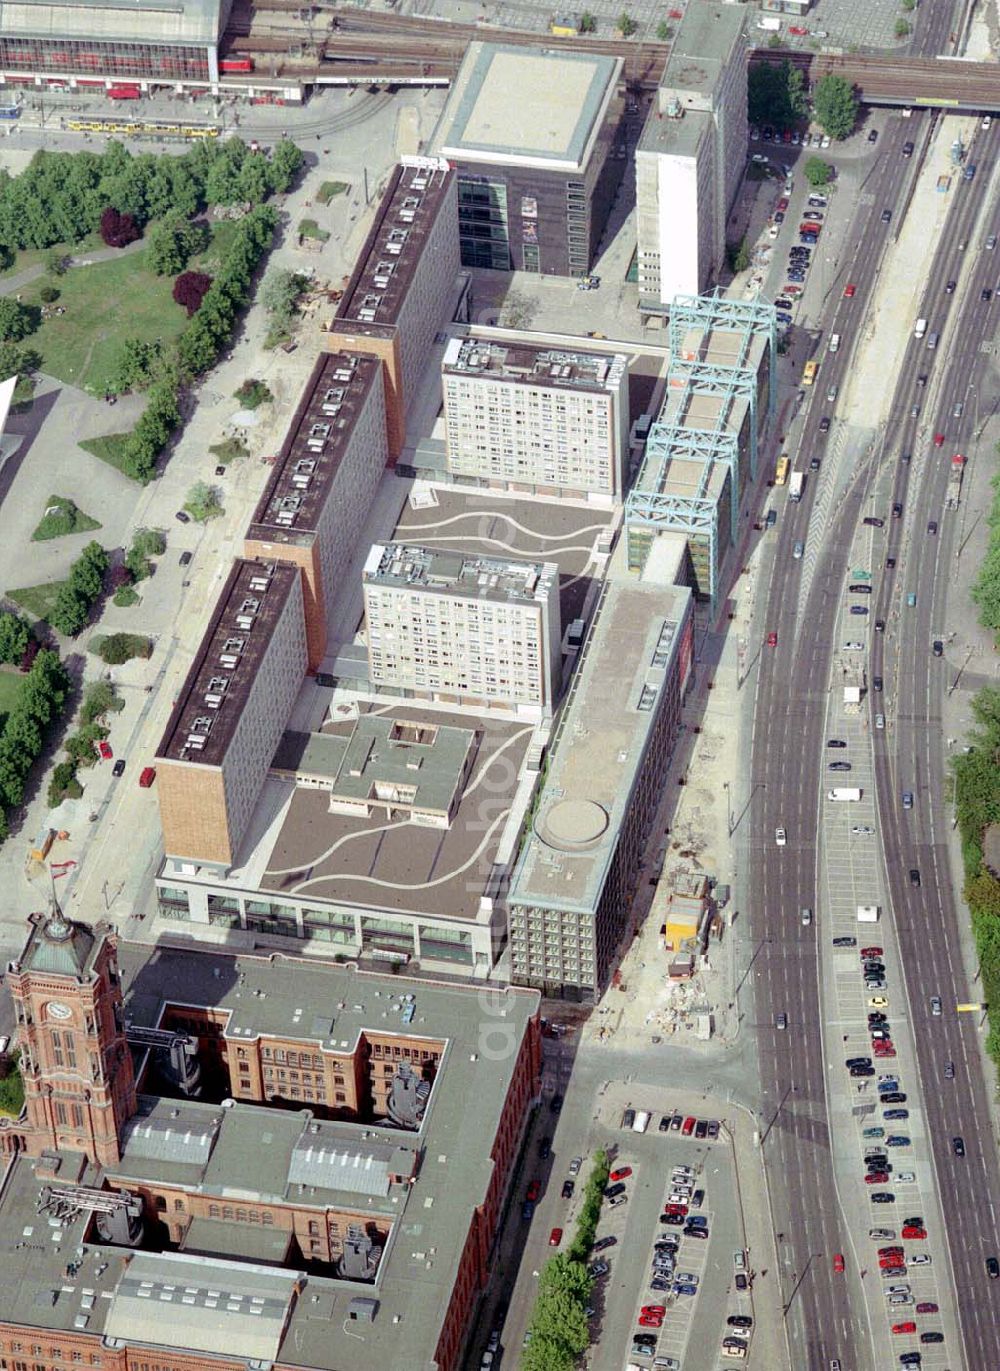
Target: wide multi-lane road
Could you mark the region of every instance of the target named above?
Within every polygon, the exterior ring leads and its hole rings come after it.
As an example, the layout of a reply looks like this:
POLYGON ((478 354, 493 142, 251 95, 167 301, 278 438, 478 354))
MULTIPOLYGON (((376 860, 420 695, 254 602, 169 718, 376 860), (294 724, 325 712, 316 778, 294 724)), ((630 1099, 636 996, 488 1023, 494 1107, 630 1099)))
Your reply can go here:
MULTIPOLYGON (((807 538, 815 481, 808 483, 802 505, 787 504, 778 532, 771 591, 760 634, 777 633, 776 647, 762 647, 753 732, 750 895, 754 924, 754 983, 764 1106, 765 1148, 781 1250, 783 1290, 796 1365, 826 1369, 835 1357, 850 1371, 873 1365, 860 1285, 831 1278, 830 1257, 848 1247, 835 1192, 828 1135, 815 929, 800 925, 799 909, 816 906, 816 818, 825 781, 823 740, 826 693, 848 553, 859 517, 875 511, 886 520, 886 555, 901 555, 888 540, 901 538, 904 524, 869 506, 870 472, 861 470, 825 530, 821 549, 809 549, 807 538), (807 544, 806 558, 794 560, 790 551, 798 540, 807 544), (800 601, 800 576, 809 574, 804 613, 800 601), (776 1012, 788 1014, 788 1030, 773 1027, 776 1012), (787 829, 787 847, 777 849, 774 832, 787 829)), ((944 664, 930 655, 931 627, 946 576, 937 576, 936 557, 947 555, 947 539, 925 533, 930 518, 942 519, 944 471, 934 470, 910 522, 912 550, 896 573, 917 578, 918 605, 893 641, 906 656, 908 730, 889 729, 892 752, 912 757, 919 743, 927 785, 942 804, 940 714, 927 672, 944 664)), ((962 1122, 948 1132, 949 1100, 940 1096, 943 1053, 939 1051, 937 1074, 930 1075, 929 1011, 923 977, 913 1004, 918 1050, 944 1205, 952 1213, 952 1132, 968 1133, 966 1184, 994 1191, 991 1130, 972 1048, 953 1116, 962 1122), (988 1153, 990 1181, 982 1171, 988 1153)), ((914 892, 929 921, 935 916, 933 978, 953 1004, 963 983, 955 936, 954 899, 937 893, 950 880, 939 808, 937 862, 919 850, 911 863, 898 837, 887 841, 886 859, 894 905, 908 911, 909 866, 927 867, 926 884, 914 892), (952 910, 946 930, 941 909, 952 910)), ((907 127, 897 123, 885 134, 880 164, 868 181, 869 205, 844 253, 841 279, 856 284, 855 301, 867 298, 878 266, 882 207, 899 207, 903 192, 900 151, 907 127)), ((974 1243, 953 1234, 952 1252, 970 1367, 1000 1366, 1000 1323, 991 1304, 981 1317, 975 1310, 985 1279, 982 1258, 990 1243, 991 1215, 970 1198, 968 1212, 978 1213, 974 1243)), ((932 416, 911 412, 921 399, 917 375, 949 365, 939 403, 949 417, 957 399, 949 362, 922 343, 907 356, 888 427, 891 459, 911 450, 932 416)), ((928 285, 930 329, 939 331, 952 300, 944 286, 961 275, 960 241, 973 251, 973 225, 986 193, 985 182, 961 185, 928 285)), ((829 385, 841 382, 848 360, 827 354, 797 450, 800 468, 825 447, 817 428, 829 385)), ((965 391, 982 335, 978 273, 974 271, 954 371, 965 391)), ((829 331, 845 330, 852 303, 834 289, 829 331)), ((904 963, 912 965, 928 929, 910 935, 900 929, 904 963)), ((995 131, 980 133, 974 155, 989 167, 995 131)), ((886 582, 871 618, 886 616, 885 598, 897 593, 896 582, 886 582)), ((907 474, 920 468, 900 463, 895 499, 904 499, 907 474)), ((958 1044, 963 1029, 952 1014, 944 1033, 958 1044)), ((888 674, 880 659, 872 658, 871 674, 888 674)), ((880 780, 880 798, 896 783, 880 780)), ((872 634, 878 653, 883 647, 882 635, 872 634)))
MULTIPOLYGON (((775 632, 777 646, 761 648, 752 740, 749 897, 753 920, 755 1017, 758 1027, 765 1157, 771 1181, 773 1219, 777 1230, 783 1301, 787 1306, 794 1367, 827 1371, 834 1357, 849 1371, 872 1366, 863 1302, 849 1280, 830 1280, 832 1255, 846 1248, 832 1168, 828 1130, 815 926, 802 927, 798 911, 817 906, 817 817, 824 777, 823 734, 827 684, 846 556, 866 485, 856 480, 830 522, 818 553, 807 541, 810 516, 819 481, 811 477, 800 505, 787 503, 778 524, 770 596, 759 628, 762 639, 775 632), (800 614, 801 577, 810 576, 806 613, 800 614), (787 831, 787 846, 778 849, 775 835, 779 827, 787 831), (775 1014, 787 1013, 788 1029, 775 1027, 775 1014), (793 545, 806 543, 806 556, 793 559, 793 545)), ((881 223, 885 207, 896 217, 904 200, 908 163, 900 153, 913 125, 894 120, 882 138, 882 155, 865 182, 866 206, 857 216, 844 247, 827 328, 851 336, 850 314, 859 315, 874 287, 883 248, 894 225, 881 223), (843 296, 848 282, 856 287, 852 298, 843 296)), ((843 387, 851 349, 825 356, 798 444, 797 467, 803 468, 828 445, 818 425, 836 406, 827 399, 831 386, 843 387)))
MULTIPOLYGON (((954 872, 947 853, 950 832, 942 725, 942 702, 958 668, 931 651, 934 640, 948 640, 948 598, 969 594, 952 576, 961 524, 957 513, 945 510, 945 490, 952 454, 972 451, 974 426, 986 418, 986 404, 977 405, 977 391, 994 365, 981 351, 981 342, 995 333, 996 300, 982 301, 982 290, 995 291, 1000 273, 995 251, 985 250, 984 238, 1000 231, 1000 213, 996 209, 976 231, 968 218, 945 241, 921 306, 932 330, 941 324, 947 282, 958 278, 967 257, 967 289, 946 348, 933 357, 920 339, 911 341, 894 416, 901 438, 890 455, 913 451, 912 464, 898 462, 892 498, 905 504, 906 522, 887 523, 893 535, 885 554, 898 558, 896 568, 885 570, 875 610, 891 626, 888 636, 873 635, 871 672, 884 677, 887 731, 874 736, 880 831, 911 1011, 926 1114, 941 1195, 949 1215, 948 1236, 968 1365, 975 1369, 1000 1367, 1000 1283, 987 1278, 984 1259, 1000 1253, 996 1204, 1000 1202, 1000 1186, 990 1100, 982 1071, 977 1016, 956 1014, 955 1005, 972 997, 960 950, 959 921, 968 915, 956 906, 954 872), (939 373, 936 410, 921 419, 923 439, 912 433, 905 387, 933 361, 939 373), (942 998, 942 1016, 931 1015, 930 997, 942 998), (902 791, 914 793, 914 809, 902 809, 902 791), (966 1156, 955 1155, 952 1138, 963 1137, 966 1156), (920 887, 911 885, 910 870, 919 871, 920 887), (946 1062, 954 1063, 954 1079, 946 1076, 946 1062), (933 434, 944 434, 944 444, 935 446, 933 434)), ((993 167, 1000 144, 1000 130, 980 133, 974 155, 984 168, 993 167)))

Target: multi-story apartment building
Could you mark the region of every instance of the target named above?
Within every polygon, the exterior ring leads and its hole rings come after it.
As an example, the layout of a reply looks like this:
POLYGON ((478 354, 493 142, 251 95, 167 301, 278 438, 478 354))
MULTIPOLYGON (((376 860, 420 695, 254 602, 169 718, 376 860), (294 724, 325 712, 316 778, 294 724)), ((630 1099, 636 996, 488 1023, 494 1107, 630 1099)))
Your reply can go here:
POLYGON ((389 455, 395 461, 405 440, 407 409, 426 366, 436 334, 460 306, 463 295, 458 240, 456 176, 445 160, 438 158, 403 158, 392 174, 373 223, 326 335, 330 350, 369 353, 382 359, 389 455))
POLYGON ((70 921, 54 903, 47 916, 35 915, 25 947, 8 968, 26 1100, 20 1118, 0 1118, 0 1150, 5 1164, 0 1201, 5 1266, 0 1288, 0 1366, 47 1371, 78 1365, 109 1371, 340 1371, 415 1366, 455 1371, 488 1270, 527 1117, 541 1085, 537 992, 446 986, 323 963, 120 945, 111 926, 70 921), (187 1064, 181 1076, 171 1070, 180 1044, 187 1064))
POLYGON ((157 787, 166 857, 226 869, 233 862, 307 669, 307 654, 302 575, 296 565, 240 560, 233 565, 171 715, 157 753, 157 787))
POLYGON ((512 980, 542 989, 545 994, 593 1003, 605 988, 628 925, 630 905, 640 878, 640 862, 680 724, 681 708, 691 671, 693 642, 692 597, 687 587, 617 581, 609 582, 590 630, 584 661, 551 745, 548 769, 535 819, 527 835, 510 884, 508 917, 512 980))
POLYGON ((575 276, 586 275, 595 257, 613 199, 625 167, 622 125, 624 109, 620 59, 569 51, 473 42, 468 48, 432 141, 432 149, 458 168, 458 216, 462 262, 468 266, 575 276))
POLYGON ((357 546, 357 541, 388 458, 382 363, 366 354, 321 353, 300 400, 271 477, 258 504, 244 540, 245 558, 290 563, 301 567, 309 670, 314 670, 321 664, 327 645, 327 617, 357 546))
POLYGON ((745 166, 747 139, 747 63, 744 7, 738 4, 691 0, 680 23, 657 94, 636 150, 636 192, 639 308, 652 314, 665 312, 676 295, 701 293, 724 264, 727 220, 745 166))
POLYGON ((513 707, 528 717, 543 717, 554 709, 561 667, 558 569, 555 564, 473 557, 400 543, 373 545, 363 575, 370 680, 377 688, 433 698, 446 703, 472 703, 485 708, 498 705, 513 707))
POLYGON ((453 338, 447 346, 441 368, 446 427, 447 469, 456 481, 543 495, 573 496, 607 504, 622 501, 628 443, 628 362, 624 354, 609 355, 542 345, 523 339, 508 342, 483 337, 453 338))

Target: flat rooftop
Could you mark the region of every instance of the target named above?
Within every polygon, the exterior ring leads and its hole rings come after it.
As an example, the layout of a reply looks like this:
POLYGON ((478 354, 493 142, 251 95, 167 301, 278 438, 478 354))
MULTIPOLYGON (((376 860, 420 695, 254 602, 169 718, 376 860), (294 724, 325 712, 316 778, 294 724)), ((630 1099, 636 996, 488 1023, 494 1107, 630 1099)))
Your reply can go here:
POLYGON ((614 356, 535 345, 521 341, 509 344, 474 338, 451 338, 446 348, 442 365, 443 375, 450 373, 555 389, 568 389, 598 392, 617 388, 628 361, 622 353, 614 356))
POLYGON ((688 0, 683 17, 677 28, 660 85, 660 91, 677 91, 679 95, 699 93, 708 97, 715 91, 741 40, 745 24, 746 9, 740 4, 719 3, 715 0, 688 0))
POLYGON ((465 555, 457 551, 447 551, 401 542, 373 545, 364 569, 365 585, 413 589, 473 599, 530 604, 544 599, 556 573, 554 564, 465 555))
POLYGON ((580 172, 586 165, 623 67, 619 58, 549 49, 474 42, 469 45, 431 143, 435 153, 461 162, 527 165, 580 172))
POLYGON ((271 476, 258 503, 246 535, 248 539, 275 543, 302 544, 311 541, 345 454, 355 435, 354 426, 374 384, 381 384, 381 361, 369 355, 322 352, 306 385, 271 476))
POLYGON ((270 769, 324 788, 333 800, 351 804, 380 804, 442 814, 449 813, 460 789, 463 773, 477 742, 476 729, 441 727, 431 716, 419 725, 382 715, 362 714, 349 734, 285 732, 270 769))
POLYGON ((669 674, 671 659, 680 651, 685 620, 690 611, 691 593, 687 587, 649 585, 628 581, 611 581, 590 633, 575 686, 549 756, 549 768, 532 831, 515 868, 508 900, 513 905, 536 905, 592 913, 597 907, 655 714, 654 697, 669 674))
MULTIPOLYGON (((387 823, 384 807, 369 817, 330 811, 330 794, 322 789, 305 787, 295 789, 266 860, 261 890, 312 897, 352 908, 369 907, 476 922, 481 898, 491 882, 494 861, 533 732, 531 725, 390 705, 383 702, 376 708, 379 716, 419 725, 431 722, 454 730, 476 729, 475 757, 448 828, 431 827, 399 818, 387 823), (489 795, 489 822, 483 820, 482 795, 489 795)), ((353 720, 339 718, 324 725, 322 733, 351 737, 353 720)), ((357 705, 361 716, 377 711, 364 703, 357 705)))
POLYGON ((349 326, 356 332, 383 337, 391 335, 428 236, 455 175, 443 161, 435 168, 431 159, 420 159, 419 166, 405 160, 394 169, 347 286, 335 312, 333 331, 349 326))
MULTIPOLYGON (((339 1147, 370 1152, 380 1166, 395 1166, 390 1148, 421 1146, 419 1171, 411 1187, 390 1185, 386 1196, 342 1188, 345 1154, 295 1146, 310 1123, 310 1113, 236 1104, 229 1110, 171 1100, 169 1106, 184 1112, 185 1134, 144 1139, 146 1150, 193 1148, 195 1161, 145 1158, 143 1166, 185 1165, 230 1188, 239 1203, 249 1186, 310 1185, 324 1168, 340 1182, 332 1190, 392 1211, 393 1229, 373 1286, 262 1262, 260 1235, 247 1227, 240 1260, 229 1260, 238 1224, 216 1234, 209 1223, 192 1235, 199 1252, 131 1251, 85 1240, 90 1215, 53 1224, 37 1211, 42 1165, 24 1154, 8 1160, 0 1194, 0 1322, 57 1332, 82 1331, 95 1337, 119 1337, 169 1353, 180 1345, 216 1354, 332 1371, 380 1371, 400 1365, 418 1371, 430 1368, 473 1211, 487 1196, 497 1121, 517 1063, 517 1052, 482 1052, 483 1031, 509 1024, 516 1045, 539 1010, 539 995, 533 991, 450 986, 280 956, 233 958, 221 953, 122 943, 120 950, 128 1014, 138 1025, 155 1026, 167 1004, 201 1004, 228 1010, 227 1034, 236 1039, 261 1033, 326 1044, 346 1051, 365 1030, 433 1038, 446 1044, 419 1134, 340 1124, 322 1126, 339 1147), (380 1307, 372 1323, 347 1322, 350 1303, 359 1296, 377 1298, 380 1307), (234 1117, 218 1124, 208 1161, 204 1162, 206 1123, 223 1113, 234 1117), (200 1250, 216 1238, 225 1256, 200 1250), (402 1011, 412 1005, 412 1021, 402 1027, 402 1011)), ((107 1174, 75 1154, 62 1154, 58 1182, 102 1186, 107 1174)))
POLYGON ((655 105, 650 111, 642 129, 636 149, 637 153, 672 154, 678 156, 695 157, 707 129, 711 126, 712 116, 703 110, 685 108, 678 117, 659 117, 655 105))
POLYGON ((237 559, 216 601, 213 613, 182 687, 156 754, 159 759, 190 762, 208 766, 221 766, 242 714, 260 665, 268 649, 270 636, 284 611, 290 594, 298 592, 300 572, 296 566, 237 559))
POLYGON ((614 520, 610 511, 563 502, 523 500, 492 496, 487 491, 433 488, 433 502, 415 507, 412 501, 405 502, 393 538, 416 542, 425 547, 438 546, 468 555, 505 555, 555 562, 559 573, 561 623, 565 626, 580 615, 593 581, 588 571, 596 539, 614 520))

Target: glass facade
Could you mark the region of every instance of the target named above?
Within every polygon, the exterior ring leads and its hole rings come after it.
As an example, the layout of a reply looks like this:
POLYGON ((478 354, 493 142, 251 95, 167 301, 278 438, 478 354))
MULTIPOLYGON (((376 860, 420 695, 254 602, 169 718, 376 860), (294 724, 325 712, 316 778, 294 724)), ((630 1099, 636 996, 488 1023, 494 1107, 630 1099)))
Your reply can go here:
POLYGON ((70 72, 93 76, 118 76, 170 80, 181 78, 209 80, 208 47, 173 45, 154 46, 147 43, 122 41, 102 42, 89 39, 47 39, 9 36, 0 38, 0 67, 7 71, 70 72))

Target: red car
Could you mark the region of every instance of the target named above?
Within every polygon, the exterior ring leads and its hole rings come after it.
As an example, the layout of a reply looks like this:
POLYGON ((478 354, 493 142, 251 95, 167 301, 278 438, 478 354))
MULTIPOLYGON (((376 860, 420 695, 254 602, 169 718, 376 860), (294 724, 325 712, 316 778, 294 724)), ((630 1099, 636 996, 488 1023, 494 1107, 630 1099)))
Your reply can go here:
POLYGON ((767 645, 772 648, 776 647, 778 642, 778 637, 776 632, 772 631, 767 635, 767 645))
POLYGON ((890 1042, 875 1042, 873 1045, 873 1052, 875 1057, 884 1058, 895 1058, 897 1054, 894 1045, 890 1042))
POLYGON ((888 1182, 889 1176, 887 1172, 879 1171, 866 1174, 865 1179, 865 1183, 870 1184, 883 1184, 888 1182))
POLYGON ((631 1167, 627 1166, 611 1171, 609 1177, 610 1181, 615 1182, 624 1180, 633 1174, 631 1167))
POLYGON ((844 298, 854 298, 857 289, 853 283, 849 283, 845 286, 844 293, 844 298))
POLYGON ((833 1268, 835 1273, 843 1273, 845 1269, 845 1260, 843 1254, 839 1253, 835 1253, 833 1259, 833 1268))
POLYGON ((789 203, 787 198, 782 197, 776 204, 776 211, 781 212, 787 211, 789 203))
POLYGON ((526 1199, 531 1202, 537 1202, 540 1196, 541 1191, 540 1182, 537 1178, 530 1180, 526 1193, 526 1199))
POLYGON ((665 1305, 648 1305, 641 1308, 641 1314, 646 1316, 664 1318, 666 1311, 665 1305))
POLYGON ((692 1116, 688 1116, 684 1121, 682 1128, 682 1136, 690 1136, 694 1129, 697 1120, 692 1116))
POLYGON ((861 949, 860 955, 862 959, 880 959, 883 955, 883 949, 880 947, 873 946, 861 949))
POLYGON ((904 1226, 900 1235, 905 1239, 926 1239, 927 1235, 926 1229, 922 1227, 910 1226, 904 1226))
POLYGON ((807 36, 809 31, 805 28, 800 26, 789 26, 789 34, 796 36, 807 36))
POLYGON ((558 1246, 562 1240, 563 1234, 563 1229, 560 1227, 556 1227, 551 1230, 549 1241, 549 1246, 558 1246))
POLYGON ((654 1316, 652 1315, 640 1314, 638 1321, 639 1326, 647 1328, 660 1329, 663 1323, 663 1316, 659 1315, 654 1316))
POLYGON ((931 1313, 937 1313, 939 1309, 937 1303, 930 1301, 927 1301, 916 1304, 916 1312, 920 1314, 931 1313))
POLYGON ((98 747, 101 758, 107 760, 112 759, 114 754, 110 744, 107 742, 102 740, 98 742, 98 747))
POLYGON ((942 433, 935 433, 934 438, 934 445, 939 448, 943 446, 945 439, 945 435, 942 433))
POLYGON ((146 766, 140 774, 138 783, 141 788, 150 788, 155 780, 156 772, 155 768, 151 766, 146 766))
POLYGON ((913 1334, 916 1330, 916 1323, 912 1320, 892 1325, 892 1334, 913 1334))

